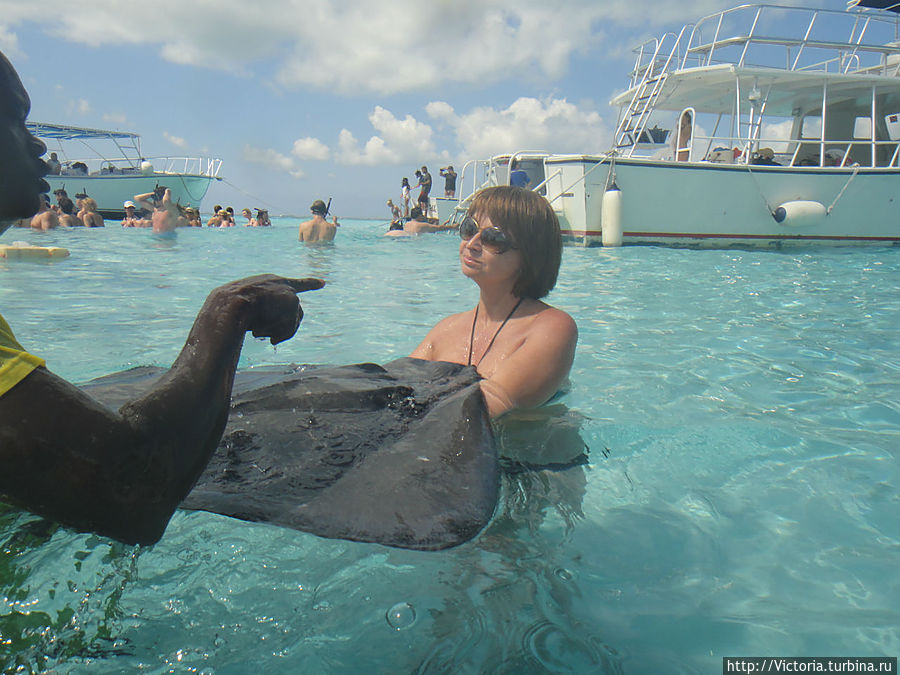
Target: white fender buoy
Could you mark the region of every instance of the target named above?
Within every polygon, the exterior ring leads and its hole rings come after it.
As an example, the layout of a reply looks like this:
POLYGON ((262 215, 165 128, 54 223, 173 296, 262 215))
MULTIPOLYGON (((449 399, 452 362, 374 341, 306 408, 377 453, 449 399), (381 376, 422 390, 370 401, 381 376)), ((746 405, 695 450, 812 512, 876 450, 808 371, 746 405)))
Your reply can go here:
POLYGON ((146 160, 142 161, 140 166, 142 174, 147 175, 154 173, 154 167, 152 163, 146 160))
POLYGON ((798 200, 786 202, 775 209, 772 214, 775 221, 785 226, 797 227, 798 226, 807 226, 816 224, 828 214, 825 206, 819 202, 798 200))
POLYGON ((622 215, 622 193, 614 181, 609 186, 605 192, 601 202, 601 240, 603 246, 621 246, 623 238, 622 215))

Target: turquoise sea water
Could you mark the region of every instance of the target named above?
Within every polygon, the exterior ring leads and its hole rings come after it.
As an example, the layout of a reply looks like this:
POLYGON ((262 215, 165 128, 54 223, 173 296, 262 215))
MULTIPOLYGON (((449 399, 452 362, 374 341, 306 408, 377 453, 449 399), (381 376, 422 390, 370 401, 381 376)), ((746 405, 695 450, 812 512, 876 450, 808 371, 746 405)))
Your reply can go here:
MULTIPOLYGON (((475 540, 449 551, 426 553, 334 540, 203 513, 178 512, 160 543, 144 550, 66 531, 15 509, 0 510, 0 663, 72 673, 541 672, 720 673, 723 655, 897 655, 900 651, 900 467, 900 248, 701 251, 638 247, 609 250, 566 247, 558 287, 548 299, 577 318, 581 337, 565 405, 580 420, 590 464, 561 471, 534 471, 505 476, 496 517, 475 540)), ((456 236, 443 234, 410 239, 382 238, 382 223, 347 220, 333 245, 302 247, 290 220, 270 229, 184 230, 172 241, 158 241, 145 231, 6 232, 2 240, 68 246, 73 256, 57 263, 0 262, 0 308, 22 343, 60 374, 77 382, 140 364, 169 365, 179 351, 196 311, 212 286, 260 271, 327 279, 327 288, 300 296, 306 315, 296 338, 276 347, 249 338, 240 364, 384 362, 409 353, 436 319, 475 304, 478 290, 458 273, 456 236)))

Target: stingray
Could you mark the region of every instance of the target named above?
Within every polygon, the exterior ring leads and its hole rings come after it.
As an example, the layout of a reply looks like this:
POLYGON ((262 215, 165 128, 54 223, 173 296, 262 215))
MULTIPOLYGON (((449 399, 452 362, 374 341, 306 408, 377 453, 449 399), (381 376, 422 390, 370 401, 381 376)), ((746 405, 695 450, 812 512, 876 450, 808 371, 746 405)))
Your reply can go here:
MULTIPOLYGON (((498 502, 500 464, 492 429, 474 367, 401 357, 382 366, 370 363, 345 366, 296 366, 262 367, 236 372, 232 407, 224 434, 204 473, 182 504, 183 509, 208 511, 249 521, 268 523, 324 536, 422 550, 440 550, 471 540, 489 522, 498 502)), ((164 369, 138 368, 94 380, 82 387, 99 400, 116 409, 148 387, 164 369)))

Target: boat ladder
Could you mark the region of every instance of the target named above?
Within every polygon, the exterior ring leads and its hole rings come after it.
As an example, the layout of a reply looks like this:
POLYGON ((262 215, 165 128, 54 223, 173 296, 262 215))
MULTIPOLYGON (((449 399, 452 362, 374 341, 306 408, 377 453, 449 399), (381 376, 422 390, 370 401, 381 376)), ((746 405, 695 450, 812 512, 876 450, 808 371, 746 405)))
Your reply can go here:
POLYGON ((679 35, 668 33, 656 42, 652 57, 646 65, 641 64, 643 53, 639 54, 635 72, 641 72, 639 84, 635 87, 635 91, 631 101, 625 110, 616 130, 616 149, 632 148, 639 143, 662 90, 684 32, 684 27, 679 35), (674 43, 667 54, 661 52, 668 42, 668 38, 674 38, 674 43))

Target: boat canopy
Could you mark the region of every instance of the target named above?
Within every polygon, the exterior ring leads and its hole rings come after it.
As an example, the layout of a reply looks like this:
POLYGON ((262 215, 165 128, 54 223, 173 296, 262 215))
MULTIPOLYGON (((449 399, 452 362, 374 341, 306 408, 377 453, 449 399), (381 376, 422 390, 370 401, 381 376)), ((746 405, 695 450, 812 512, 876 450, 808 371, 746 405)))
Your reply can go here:
POLYGON ((130 139, 135 140, 141 138, 138 134, 130 132, 103 130, 54 124, 27 122, 26 126, 33 135, 42 138, 58 140, 117 139, 130 139))
POLYGON ((850 9, 858 7, 891 11, 896 13, 900 13, 900 1, 896 0, 850 0, 848 3, 848 9, 850 9))

